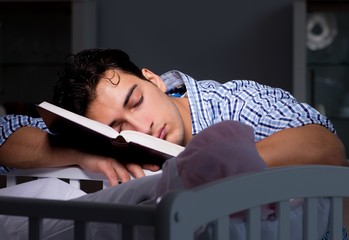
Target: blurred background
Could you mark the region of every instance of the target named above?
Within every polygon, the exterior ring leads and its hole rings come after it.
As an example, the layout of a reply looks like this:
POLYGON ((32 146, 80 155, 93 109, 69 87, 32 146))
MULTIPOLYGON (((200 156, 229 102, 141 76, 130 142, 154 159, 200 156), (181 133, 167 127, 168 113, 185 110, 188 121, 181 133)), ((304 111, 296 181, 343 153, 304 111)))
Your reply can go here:
POLYGON ((245 0, 223 1, 194 1, 180 0, 168 2, 157 0, 150 1, 132 0, 123 1, 109 0, 33 1, 0 1, 0 98, 2 103, 37 103, 51 98, 51 89, 56 79, 57 70, 67 54, 91 47, 118 48, 128 52, 133 60, 141 67, 146 67, 159 74, 174 69, 182 71, 198 79, 213 79, 222 82, 232 79, 250 79, 291 90, 292 86, 292 0, 264 1, 245 0))
POLYGON ((13 113, 36 115, 35 104, 44 101, 50 101, 57 73, 66 55, 88 48, 118 48, 127 52, 139 67, 146 67, 158 74, 175 69, 186 73, 197 79, 212 79, 222 82, 233 79, 249 79, 275 87, 280 87, 293 93, 299 101, 307 102, 328 116, 333 122, 346 146, 349 146, 349 25, 349 5, 347 0, 272 0, 196 1, 180 0, 168 2, 157 0, 147 1, 137 0, 118 1, 114 0, 34 0, 0 0, 0 114, 13 113))

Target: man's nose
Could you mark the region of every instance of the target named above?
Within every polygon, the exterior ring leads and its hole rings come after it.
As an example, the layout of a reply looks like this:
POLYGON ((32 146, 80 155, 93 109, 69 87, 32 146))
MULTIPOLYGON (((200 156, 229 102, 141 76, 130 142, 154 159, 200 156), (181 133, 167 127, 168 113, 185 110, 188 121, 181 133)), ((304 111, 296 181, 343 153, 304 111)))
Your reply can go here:
POLYGON ((151 135, 151 131, 152 123, 150 120, 143 116, 135 115, 129 117, 128 122, 131 128, 136 131, 151 135))

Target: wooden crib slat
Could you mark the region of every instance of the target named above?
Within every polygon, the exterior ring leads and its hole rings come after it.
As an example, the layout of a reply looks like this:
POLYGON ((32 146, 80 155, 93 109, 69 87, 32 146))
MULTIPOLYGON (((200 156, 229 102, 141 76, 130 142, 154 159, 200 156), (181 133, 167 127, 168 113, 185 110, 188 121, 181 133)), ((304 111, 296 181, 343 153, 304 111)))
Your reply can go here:
POLYGON ((16 185, 17 183, 17 181, 16 176, 6 175, 6 187, 10 187, 16 185))
POLYGON ((126 240, 130 240, 134 239, 134 226, 129 224, 123 224, 122 227, 122 239, 126 240))
POLYGON ((289 240, 290 238, 290 220, 289 216, 290 212, 290 204, 288 200, 284 201, 282 201, 277 203, 276 208, 276 212, 278 219, 278 239, 281 240, 289 240))
POLYGON ((29 240, 39 240, 43 239, 42 234, 43 224, 43 220, 42 218, 30 217, 29 218, 29 236, 29 240))
POLYGON ((215 225, 214 230, 213 240, 229 240, 229 218, 230 220, 229 216, 228 216, 221 218, 215 221, 215 225))
POLYGON ((311 240, 316 239, 318 238, 317 233, 317 221, 318 223, 317 214, 317 199, 315 198, 307 198, 305 199, 304 210, 304 224, 303 229, 304 239, 307 240, 311 240))
POLYGON ((197 206, 202 203, 198 199, 194 198, 194 193, 190 191, 172 191, 167 193, 165 198, 161 199, 157 206, 157 210, 155 214, 155 239, 160 240, 186 240, 193 239, 194 234, 193 231, 194 227, 193 223, 196 223, 202 217, 196 211, 194 215, 193 213, 197 206))
POLYGON ((261 210, 260 206, 256 207, 255 207, 248 209, 247 225, 246 227, 247 239, 250 240, 260 240, 261 238, 261 210))
POLYGON ((80 180, 76 179, 69 179, 69 184, 77 188, 77 189, 81 189, 81 184, 80 180))
POLYGON ((342 223, 343 203, 343 199, 339 197, 332 197, 331 200, 331 204, 330 223, 330 238, 328 239, 342 239, 342 228, 343 224, 342 223))
POLYGON ((106 188, 110 187, 110 185, 108 181, 104 180, 103 182, 102 180, 102 189, 106 189, 106 188))
POLYGON ((74 240, 86 240, 87 238, 87 222, 83 221, 76 220, 75 222, 74 220, 74 240))

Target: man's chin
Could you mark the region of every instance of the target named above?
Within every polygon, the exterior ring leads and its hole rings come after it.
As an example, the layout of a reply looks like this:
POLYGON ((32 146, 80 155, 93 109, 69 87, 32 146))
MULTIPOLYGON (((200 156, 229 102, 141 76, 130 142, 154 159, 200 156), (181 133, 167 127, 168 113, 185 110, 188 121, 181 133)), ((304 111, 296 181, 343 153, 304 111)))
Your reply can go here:
POLYGON ((169 136, 168 135, 165 139, 166 141, 179 145, 183 146, 184 144, 184 138, 180 138, 176 137, 178 138, 173 138, 172 136, 172 138, 169 136))

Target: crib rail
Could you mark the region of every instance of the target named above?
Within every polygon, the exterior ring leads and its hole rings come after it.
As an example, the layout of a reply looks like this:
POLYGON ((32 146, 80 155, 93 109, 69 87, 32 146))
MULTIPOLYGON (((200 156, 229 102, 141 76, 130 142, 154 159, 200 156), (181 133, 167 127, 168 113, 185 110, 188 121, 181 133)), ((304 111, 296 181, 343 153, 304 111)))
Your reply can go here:
POLYGON ((276 203, 278 226, 278 239, 286 240, 290 239, 289 215, 290 211, 289 199, 296 198, 304 198, 304 239, 317 239, 316 232, 317 211, 315 205, 318 197, 327 197, 331 198, 330 231, 330 239, 342 239, 342 197, 349 197, 349 189, 342 184, 349 182, 349 168, 345 167, 323 166, 303 166, 299 167, 286 167, 269 169, 257 173, 240 175, 204 185, 190 191, 176 191, 166 194, 157 206, 152 207, 86 202, 0 197, 0 214, 5 214, 19 216, 29 216, 30 240, 42 239, 43 218, 52 218, 74 220, 75 226, 74 235, 76 239, 86 239, 88 222, 106 222, 123 224, 123 239, 133 239, 133 226, 154 226, 156 240, 188 240, 194 238, 194 230, 203 225, 209 223, 213 226, 213 232, 212 239, 221 240, 229 239, 229 228, 230 214, 242 211, 247 209, 247 228, 246 239, 253 240, 261 240, 261 215, 260 206, 269 203, 276 203))
POLYGON ((70 220, 74 220, 74 239, 79 240, 83 240, 87 239, 86 230, 89 222, 122 223, 127 230, 123 235, 127 234, 127 236, 123 236, 123 239, 132 239, 132 232, 128 228, 128 226, 135 226, 139 225, 144 226, 154 226, 155 220, 155 207, 147 206, 136 206, 115 204, 86 202, 84 201, 68 201, 26 198, 8 197, 1 196, 0 199, 0 213, 2 214, 16 216, 29 216, 29 240, 37 240, 42 239, 43 219, 48 218, 70 220))
POLYGON ((317 239, 316 232, 317 209, 315 209, 316 197, 329 197, 331 201, 330 228, 330 239, 342 239, 343 222, 342 218, 343 208, 342 199, 349 196, 349 188, 344 185, 349 182, 349 167, 323 166, 298 166, 296 167, 286 167, 274 168, 253 174, 245 174, 241 176, 233 177, 199 187, 193 191, 170 193, 159 204, 160 213, 169 215, 159 217, 162 221, 163 226, 158 228, 158 239, 193 239, 193 229, 212 221, 215 223, 214 239, 220 240, 229 239, 228 223, 229 213, 235 213, 248 209, 247 240, 259 240, 261 232, 260 215, 260 206, 269 203, 277 203, 277 215, 279 222, 278 239, 283 240, 290 239, 289 228, 289 216, 290 210, 289 199, 296 198, 305 198, 304 213, 304 239, 317 239))

